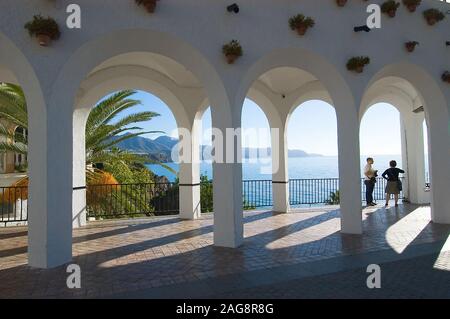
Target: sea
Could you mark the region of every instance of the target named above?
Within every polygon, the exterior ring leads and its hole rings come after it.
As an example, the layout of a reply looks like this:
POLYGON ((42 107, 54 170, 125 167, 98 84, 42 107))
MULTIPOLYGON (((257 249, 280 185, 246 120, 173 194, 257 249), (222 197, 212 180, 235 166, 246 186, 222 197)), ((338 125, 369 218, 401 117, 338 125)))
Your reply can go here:
MULTIPOLYGON (((311 157, 289 158, 289 179, 296 179, 329 178, 339 178, 338 167, 338 156, 321 156, 319 157, 311 157)), ((267 169, 271 165, 269 159, 261 159, 263 160, 250 162, 247 160, 243 162, 243 180, 271 180, 272 176, 267 169)), ((396 160, 400 169, 402 160, 401 155, 379 155, 377 156, 371 156, 375 159, 374 169, 379 170, 380 174, 389 167, 390 160, 396 160)), ((161 176, 165 176, 171 181, 176 180, 176 175, 160 165, 154 164, 150 164, 146 166, 157 175, 161 176)), ((212 164, 203 161, 200 166, 200 171, 202 175, 206 175, 209 179, 213 179, 213 173, 212 164)), ((361 176, 363 176, 363 169, 366 164, 366 160, 367 156, 361 156, 360 166, 361 172, 361 176)), ((180 166, 175 163, 167 163, 166 165, 170 167, 177 172, 180 166)))

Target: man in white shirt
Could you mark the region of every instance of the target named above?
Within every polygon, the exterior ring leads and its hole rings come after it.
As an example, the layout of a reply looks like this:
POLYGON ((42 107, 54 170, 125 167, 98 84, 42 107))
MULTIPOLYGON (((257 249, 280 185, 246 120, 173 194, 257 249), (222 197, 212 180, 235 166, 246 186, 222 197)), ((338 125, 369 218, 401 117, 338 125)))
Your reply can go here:
POLYGON ((367 158, 367 164, 364 169, 364 171, 365 181, 364 181, 366 188, 366 200, 367 206, 376 206, 376 204, 373 200, 373 193, 376 181, 375 179, 377 171, 376 172, 373 168, 374 160, 373 158, 367 158))

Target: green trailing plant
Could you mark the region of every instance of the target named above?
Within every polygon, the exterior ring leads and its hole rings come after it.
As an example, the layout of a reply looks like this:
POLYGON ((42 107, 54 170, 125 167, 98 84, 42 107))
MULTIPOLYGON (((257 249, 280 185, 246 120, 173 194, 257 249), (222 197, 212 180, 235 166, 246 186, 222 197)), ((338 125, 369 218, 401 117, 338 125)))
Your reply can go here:
POLYGON ((421 0, 403 0, 403 3, 406 8, 411 12, 415 12, 417 8, 421 3, 421 0))
POLYGON ((314 19, 310 17, 307 17, 302 14, 297 14, 289 19, 289 25, 292 30, 297 31, 298 34, 302 36, 305 35, 306 31, 310 28, 314 27, 315 23, 314 19))
POLYGON ((381 11, 386 14, 390 17, 392 18, 396 16, 397 9, 398 9, 400 5, 401 4, 393 0, 387 0, 389 1, 385 1, 381 6, 381 11))
POLYGON ((362 73, 364 69, 364 67, 370 63, 370 58, 365 56, 361 56, 359 57, 354 57, 350 59, 349 60, 347 63, 347 68, 349 71, 353 71, 357 73, 362 73))
POLYGON ((331 192, 328 199, 326 200, 326 204, 329 205, 339 205, 340 203, 340 191, 338 190, 335 192, 331 192))
POLYGON ((233 64, 236 60, 237 59, 243 55, 243 51, 242 47, 239 42, 240 41, 234 40, 233 40, 228 43, 224 45, 223 44, 222 50, 223 54, 224 54, 227 60, 228 64, 233 64))
POLYGON ((425 10, 423 13, 423 15, 429 25, 432 26, 441 21, 445 18, 445 14, 439 10, 437 9, 432 8, 432 9, 425 10))
POLYGON ((29 35, 37 38, 41 46, 48 46, 52 40, 56 40, 60 38, 60 32, 59 27, 57 23, 53 18, 49 17, 45 18, 40 15, 35 15, 32 21, 27 22, 24 27, 28 30, 29 35))

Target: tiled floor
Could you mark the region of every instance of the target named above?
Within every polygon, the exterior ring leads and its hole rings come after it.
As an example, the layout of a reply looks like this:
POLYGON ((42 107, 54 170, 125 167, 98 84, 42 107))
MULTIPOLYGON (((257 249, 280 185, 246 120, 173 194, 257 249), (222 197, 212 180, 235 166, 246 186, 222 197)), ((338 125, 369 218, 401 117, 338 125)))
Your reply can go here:
POLYGON ((316 210, 279 214, 268 212, 250 212, 245 214, 245 243, 240 249, 217 248, 212 245, 213 237, 212 215, 206 216, 197 221, 182 221, 176 218, 158 218, 147 220, 96 223, 74 232, 74 262, 82 267, 82 290, 69 290, 66 286, 66 267, 49 270, 32 269, 26 266, 27 235, 26 228, 0 229, 0 298, 29 297, 98 297, 124 293, 232 274, 272 268, 341 256, 358 254, 387 249, 400 253, 412 245, 433 242, 446 239, 450 233, 450 226, 430 223, 430 208, 405 205, 398 208, 385 209, 378 207, 363 210, 364 236, 340 234, 340 213, 335 210, 316 210))

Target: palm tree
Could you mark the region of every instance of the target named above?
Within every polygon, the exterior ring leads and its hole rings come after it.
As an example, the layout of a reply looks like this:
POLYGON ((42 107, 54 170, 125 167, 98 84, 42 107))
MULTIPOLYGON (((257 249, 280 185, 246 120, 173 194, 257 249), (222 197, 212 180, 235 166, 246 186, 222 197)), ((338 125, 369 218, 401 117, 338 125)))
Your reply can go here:
MULTIPOLYGON (((113 94, 97 104, 90 113, 86 125, 86 162, 89 164, 102 163, 107 166, 119 161, 129 164, 136 162, 143 162, 143 158, 125 151, 117 150, 113 151, 116 145, 121 142, 141 135, 155 132, 144 132, 141 127, 136 126, 136 124, 148 121, 159 115, 153 112, 145 112, 133 113, 117 120, 118 115, 127 110, 140 104, 142 102, 129 98, 137 92, 130 90, 124 90, 113 94)), ((27 107, 24 94, 22 90, 19 86, 11 84, 0 84, 0 118, 4 119, 13 126, 28 129, 27 107)), ((28 141, 26 135, 19 133, 14 129, 10 129, 0 122, 0 136, 6 137, 6 141, 0 142, 0 153, 11 152, 27 155, 28 149, 28 141)))
MULTIPOLYGON (((11 126, 27 128, 28 126, 27 110, 24 93, 19 86, 11 84, 0 83, 0 118, 5 120, 11 124, 11 126)), ((6 141, 0 142, 0 153, 11 152, 26 155, 27 153, 27 139, 23 134, 15 132, 15 128, 11 129, 7 127, 2 123, 0 123, 0 136, 6 137, 6 141)))

